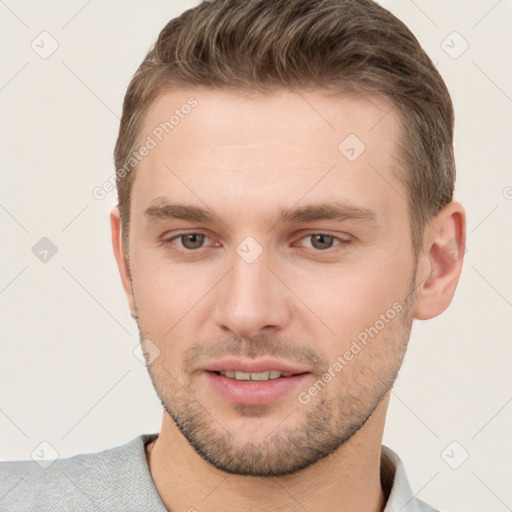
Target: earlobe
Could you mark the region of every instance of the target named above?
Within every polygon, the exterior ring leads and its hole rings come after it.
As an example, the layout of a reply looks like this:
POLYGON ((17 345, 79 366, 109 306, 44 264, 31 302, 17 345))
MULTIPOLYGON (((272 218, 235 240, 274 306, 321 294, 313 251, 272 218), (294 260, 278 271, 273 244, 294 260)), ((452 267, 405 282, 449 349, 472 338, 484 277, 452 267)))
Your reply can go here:
POLYGON ((418 260, 418 272, 416 286, 416 301, 414 313, 414 317, 421 320, 430 319, 440 314, 447 309, 451 302, 461 273, 466 241, 466 228, 465 211, 460 203, 453 201, 442 209, 426 228, 423 248, 418 260))
POLYGON ((119 210, 117 206, 111 210, 110 217, 112 242, 114 254, 116 259, 123 287, 129 303, 132 317, 136 318, 135 313, 135 307, 131 277, 131 272, 129 262, 123 242, 123 236, 119 210))

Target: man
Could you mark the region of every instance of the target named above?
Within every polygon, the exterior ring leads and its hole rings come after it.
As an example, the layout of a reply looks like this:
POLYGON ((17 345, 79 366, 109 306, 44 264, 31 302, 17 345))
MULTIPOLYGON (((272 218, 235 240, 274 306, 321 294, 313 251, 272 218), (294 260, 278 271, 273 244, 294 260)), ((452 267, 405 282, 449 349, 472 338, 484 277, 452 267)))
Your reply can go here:
POLYGON ((165 411, 159 435, 143 435, 116 449, 56 461, 45 470, 30 462, 3 463, 2 477, 7 494, 1 510, 319 511, 434 511, 412 495, 400 458, 381 442, 390 393, 406 350, 413 319, 430 319, 450 305, 461 271, 465 234, 464 209, 454 199, 453 108, 444 82, 410 31, 394 16, 370 0, 215 0, 204 2, 168 23, 128 86, 115 154, 119 203, 111 214, 112 240, 122 282, 139 331, 151 379, 165 411))

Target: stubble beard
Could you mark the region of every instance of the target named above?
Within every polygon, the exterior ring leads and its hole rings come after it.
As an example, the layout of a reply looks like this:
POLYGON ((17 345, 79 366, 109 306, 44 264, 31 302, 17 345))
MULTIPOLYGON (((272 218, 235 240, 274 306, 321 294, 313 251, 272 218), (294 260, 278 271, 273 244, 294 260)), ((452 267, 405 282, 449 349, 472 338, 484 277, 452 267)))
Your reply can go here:
MULTIPOLYGON (((160 358, 148 367, 152 383, 165 411, 176 425, 186 440, 201 457, 217 469, 230 474, 264 477, 288 475, 305 469, 338 450, 362 428, 391 389, 397 376, 405 354, 412 324, 415 293, 413 287, 402 303, 404 307, 396 319, 397 325, 391 339, 386 338, 373 340, 374 343, 389 343, 390 348, 386 363, 359 368, 360 382, 345 382, 343 371, 328 386, 335 386, 338 378, 339 393, 333 397, 324 389, 310 403, 301 406, 305 411, 303 420, 292 427, 286 426, 286 419, 290 412, 284 413, 281 419, 276 418, 274 425, 263 439, 245 442, 238 439, 237 432, 231 431, 208 405, 197 400, 190 380, 183 384, 165 368, 158 364, 160 358)), ((232 404, 239 416, 254 417, 263 417, 272 411, 272 406, 248 406, 240 404, 232 404)), ((141 340, 146 339, 137 317, 141 340)), ((370 342, 364 350, 372 350, 370 342)), ((296 406, 294 395, 291 408, 296 406)), ((376 362, 370 357, 362 360, 376 362)), ((261 346, 258 341, 254 346, 261 346)))

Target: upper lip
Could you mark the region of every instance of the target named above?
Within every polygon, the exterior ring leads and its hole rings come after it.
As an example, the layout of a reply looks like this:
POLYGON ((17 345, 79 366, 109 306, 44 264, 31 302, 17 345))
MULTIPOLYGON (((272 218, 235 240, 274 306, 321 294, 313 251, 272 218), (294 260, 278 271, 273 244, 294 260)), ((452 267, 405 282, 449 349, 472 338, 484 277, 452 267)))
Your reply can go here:
POLYGON ((288 372, 294 374, 306 373, 308 370, 285 362, 273 359, 266 359, 250 360, 244 359, 230 358, 216 361, 208 365, 203 369, 207 371, 217 372, 222 371, 238 371, 248 373, 256 373, 274 370, 275 371, 288 372))

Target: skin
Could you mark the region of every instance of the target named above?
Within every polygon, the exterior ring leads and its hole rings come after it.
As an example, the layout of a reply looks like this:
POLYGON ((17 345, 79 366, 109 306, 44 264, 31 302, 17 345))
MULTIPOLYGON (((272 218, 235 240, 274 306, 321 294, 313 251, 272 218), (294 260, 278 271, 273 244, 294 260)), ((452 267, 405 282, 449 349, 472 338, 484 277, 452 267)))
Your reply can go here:
POLYGON ((156 101, 146 116, 141 141, 192 95, 199 103, 139 164, 132 191, 129 246, 124 248, 118 208, 111 211, 112 241, 124 288, 141 336, 153 353, 148 370, 165 410, 159 439, 147 448, 148 463, 156 487, 167 510, 291 511, 301 507, 311 512, 322 510, 381 511, 386 500, 379 474, 382 436, 391 387, 403 360, 413 319, 431 319, 449 306, 460 275, 465 237, 464 208, 454 200, 427 225, 422 249, 417 258, 412 248, 406 189, 393 172, 400 124, 387 99, 376 96, 328 96, 321 90, 298 93, 280 89, 265 95, 198 89, 168 92, 156 101), (236 404, 219 395, 210 384, 205 367, 227 355, 254 362, 271 356, 308 372, 294 391, 267 404, 236 404), (399 304, 400 310, 306 405, 298 400, 298 394, 309 389, 365 329, 399 304), (277 221, 279 211, 334 202, 364 211, 358 218, 277 221), (176 203, 204 208, 219 218, 212 223, 146 215, 145 210, 176 203), (355 161, 349 161, 337 148, 348 134, 356 134, 367 148, 355 161), (263 252, 250 264, 236 250, 247 237, 252 237, 263 252), (199 238, 177 238, 184 231, 207 235, 199 249, 186 249, 199 238), (444 247, 458 241, 449 258, 444 247), (323 232, 328 238, 311 236, 323 232))

